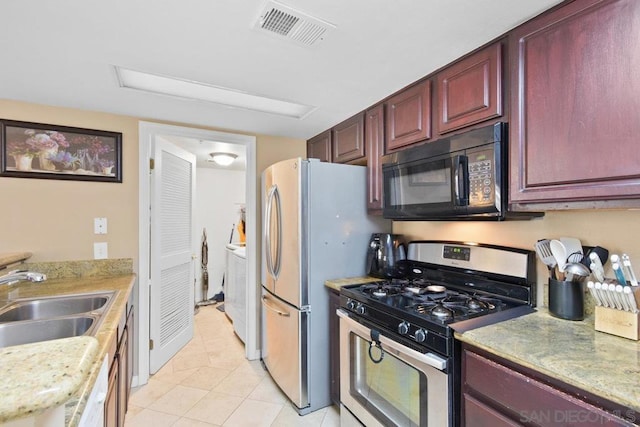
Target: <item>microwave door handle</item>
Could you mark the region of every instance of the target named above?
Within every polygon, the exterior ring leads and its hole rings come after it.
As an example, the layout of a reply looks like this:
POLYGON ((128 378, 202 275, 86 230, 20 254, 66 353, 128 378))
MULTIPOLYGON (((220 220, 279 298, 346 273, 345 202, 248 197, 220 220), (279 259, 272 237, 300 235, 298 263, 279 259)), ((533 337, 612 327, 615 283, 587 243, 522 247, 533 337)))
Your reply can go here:
POLYGON ((454 178, 454 189, 455 199, 454 204, 457 206, 464 206, 468 205, 469 199, 469 190, 468 183, 469 179, 468 174, 468 157, 463 155, 454 156, 453 162, 454 178))

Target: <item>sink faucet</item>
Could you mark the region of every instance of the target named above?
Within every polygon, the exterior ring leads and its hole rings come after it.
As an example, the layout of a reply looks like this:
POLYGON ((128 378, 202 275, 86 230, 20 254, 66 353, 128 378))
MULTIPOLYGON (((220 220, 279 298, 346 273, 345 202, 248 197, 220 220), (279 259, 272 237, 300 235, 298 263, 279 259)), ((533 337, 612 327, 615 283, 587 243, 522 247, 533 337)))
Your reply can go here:
POLYGON ((15 283, 21 280, 27 280, 33 282, 41 282, 46 280, 46 275, 41 273, 33 272, 25 270, 13 270, 4 275, 0 276, 0 285, 5 284, 10 285, 15 283))

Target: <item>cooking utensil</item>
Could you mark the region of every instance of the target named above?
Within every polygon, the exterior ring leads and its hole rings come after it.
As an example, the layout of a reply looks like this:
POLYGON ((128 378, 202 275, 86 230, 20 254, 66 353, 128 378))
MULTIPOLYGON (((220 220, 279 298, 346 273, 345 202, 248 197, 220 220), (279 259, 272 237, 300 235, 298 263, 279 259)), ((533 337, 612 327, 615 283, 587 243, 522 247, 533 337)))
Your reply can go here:
POLYGON ((547 267, 551 278, 555 278, 554 270, 557 264, 557 262, 551 250, 550 245, 550 239, 541 239, 536 242, 534 246, 536 253, 539 258, 547 267))
POLYGON ((564 267, 566 263, 567 256, 567 252, 565 246, 560 240, 554 239, 550 241, 550 249, 556 261, 559 272, 564 272, 564 267))
POLYGON ((558 240, 564 245, 568 262, 580 262, 583 256, 583 250, 581 242, 579 239, 571 237, 562 237, 558 240), (569 258, 573 258, 570 261, 569 258))
POLYGON ((565 280, 570 281, 580 281, 587 277, 591 274, 590 270, 582 264, 578 262, 570 262, 565 265, 564 269, 565 271, 565 280))
POLYGON ((633 269, 631 265, 630 257, 626 254, 622 254, 622 261, 624 269, 625 274, 629 279, 630 282, 632 286, 638 286, 638 281, 636 277, 633 269))
POLYGON ((567 258, 567 262, 576 263, 581 263, 584 258, 584 254, 581 252, 574 252, 570 254, 569 254, 567 258))

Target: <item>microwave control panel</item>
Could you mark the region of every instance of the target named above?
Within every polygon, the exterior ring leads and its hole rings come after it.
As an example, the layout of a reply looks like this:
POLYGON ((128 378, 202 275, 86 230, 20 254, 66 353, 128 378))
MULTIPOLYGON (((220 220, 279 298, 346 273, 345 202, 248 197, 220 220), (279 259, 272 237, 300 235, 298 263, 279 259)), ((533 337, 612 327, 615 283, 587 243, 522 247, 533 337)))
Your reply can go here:
POLYGON ((494 177, 495 169, 493 158, 493 152, 490 150, 486 150, 469 154, 468 170, 469 176, 469 203, 471 206, 488 205, 493 205, 495 200, 495 181, 494 177))

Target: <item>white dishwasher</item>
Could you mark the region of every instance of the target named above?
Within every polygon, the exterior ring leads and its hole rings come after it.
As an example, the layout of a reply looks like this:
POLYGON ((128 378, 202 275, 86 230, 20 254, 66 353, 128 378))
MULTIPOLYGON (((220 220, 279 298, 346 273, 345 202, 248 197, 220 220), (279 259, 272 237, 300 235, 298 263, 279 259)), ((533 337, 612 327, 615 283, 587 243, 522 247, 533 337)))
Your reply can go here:
POLYGON ((247 304, 246 297, 247 299, 246 251, 245 247, 233 244, 228 244, 226 248, 226 258, 225 303, 225 313, 232 321, 235 332, 242 341, 245 343, 247 322, 246 320, 247 312, 246 308, 247 304))

